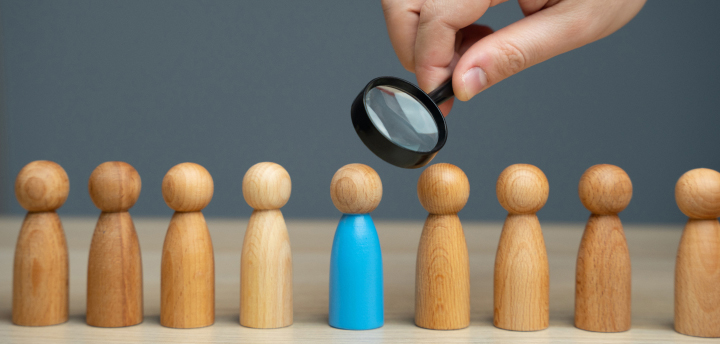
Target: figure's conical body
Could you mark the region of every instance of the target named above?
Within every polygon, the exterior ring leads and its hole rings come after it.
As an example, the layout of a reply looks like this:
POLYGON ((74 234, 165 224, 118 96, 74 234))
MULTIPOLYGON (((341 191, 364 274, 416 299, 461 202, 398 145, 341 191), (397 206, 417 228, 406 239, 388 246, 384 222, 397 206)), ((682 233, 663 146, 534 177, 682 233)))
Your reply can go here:
POLYGON ((242 326, 257 328, 276 328, 290 326, 293 322, 292 256, 288 232, 280 209, 273 210, 255 210, 251 216, 244 238, 241 261, 241 307, 240 320, 242 326))
POLYGON ((337 227, 332 246, 330 274, 330 292, 329 301, 330 305, 329 320, 330 325, 337 328, 359 330, 377 328, 383 326, 384 320, 384 307, 382 257, 379 239, 373 222, 369 214, 344 214, 337 227))
POLYGON ((543 207, 548 198, 549 188, 547 179, 542 171, 535 166, 524 164, 516 164, 508 167, 501 174, 497 182, 496 191, 500 203, 509 213, 504 224, 496 255, 494 275, 494 326, 505 329, 519 331, 533 331, 545 329, 549 324, 549 269, 546 249, 539 221, 535 213, 543 207))
POLYGON ((720 337, 720 223, 717 218, 720 214, 720 173, 707 169, 695 169, 684 174, 677 182, 675 192, 678 206, 689 218, 684 228, 678 249, 675 273, 675 300, 674 323, 676 331, 688 335, 703 337, 720 337))
POLYGON ((372 168, 361 164, 349 164, 336 171, 331 183, 331 197, 336 208, 344 213, 337 228, 334 238, 331 256, 329 310, 329 325, 340 329, 357 330, 367 330, 384 326, 384 296, 382 258, 380 244, 376 229, 369 213, 377 207, 381 199, 382 189, 380 178, 372 168))
POLYGON ((466 328, 469 324, 470 316, 470 297, 469 260, 466 242, 458 215, 438 215, 430 214, 426 220, 421 236, 417 257, 416 268, 416 277, 415 322, 417 326, 430 329, 446 330, 466 328))
POLYGON ((24 167, 18 175, 15 185, 15 192, 19 202, 28 212, 23 222, 16 245, 13 274, 12 320, 14 324, 26 326, 43 326, 59 324, 68 321, 68 302, 69 270, 68 251, 62 224, 55 210, 61 206, 67 198, 69 190, 69 181, 66 173, 58 164, 48 161, 34 161, 24 167))
POLYGON ((602 332, 618 332, 630 330, 631 321, 631 266, 629 252, 621 221, 617 215, 598 215, 592 214, 589 219, 582 237, 577 259, 576 272, 576 284, 575 325, 579 328, 591 331, 602 332))
POLYGON ((417 253, 415 305, 415 322, 417 326, 430 329, 446 330, 466 328, 470 321, 470 293, 469 260, 466 242, 461 223, 457 214, 465 205, 469 196, 469 183, 465 174, 457 166, 442 163, 430 166, 421 175, 418 182, 418 194, 421 204, 429 213, 423 228, 417 253))
POLYGON ((102 210, 93 235, 89 255, 88 266, 86 322, 91 326, 104 327, 121 327, 139 324, 143 319, 143 293, 141 252, 137 235, 132 219, 128 211, 138 199, 141 189, 140 177, 133 167, 123 162, 107 162, 98 166, 90 176, 89 191, 93 203, 102 210))
POLYGON ((161 301, 160 322, 163 326, 175 328, 194 328, 213 325, 215 317, 215 280, 213 246, 206 222, 201 210, 207 206, 212 198, 214 187, 212 178, 205 168, 193 163, 182 163, 171 168, 164 178, 162 186, 163 197, 170 208, 176 211, 171 220, 163 245, 161 269, 161 301))
POLYGON ((267 162, 255 164, 248 170, 243 180, 243 194, 246 201, 254 210, 249 221, 243 242, 241 261, 240 325, 257 328, 276 328, 290 326, 293 322, 292 256, 288 232, 280 208, 286 204, 289 199, 291 191, 291 181, 288 172, 278 164, 267 162))
POLYGON ((626 208, 632 196, 632 185, 628 176, 621 168, 611 165, 595 165, 584 172, 579 185, 579 194, 582 202, 592 213, 587 223, 580 245, 577 258, 576 273, 575 326, 581 329, 598 332, 618 332, 630 330, 631 325, 631 265, 628 247, 621 222, 617 214, 626 208))

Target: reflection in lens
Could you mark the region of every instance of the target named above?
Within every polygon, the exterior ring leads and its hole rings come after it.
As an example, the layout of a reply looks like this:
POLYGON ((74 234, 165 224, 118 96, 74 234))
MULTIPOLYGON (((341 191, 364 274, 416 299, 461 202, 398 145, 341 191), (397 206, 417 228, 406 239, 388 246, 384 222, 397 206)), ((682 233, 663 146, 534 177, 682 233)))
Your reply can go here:
POLYGON ((396 144, 413 151, 424 152, 432 150, 438 142, 438 130, 431 114, 424 105, 412 96, 397 88, 386 86, 376 86, 366 93, 365 104, 368 114, 376 128, 387 138, 396 144))

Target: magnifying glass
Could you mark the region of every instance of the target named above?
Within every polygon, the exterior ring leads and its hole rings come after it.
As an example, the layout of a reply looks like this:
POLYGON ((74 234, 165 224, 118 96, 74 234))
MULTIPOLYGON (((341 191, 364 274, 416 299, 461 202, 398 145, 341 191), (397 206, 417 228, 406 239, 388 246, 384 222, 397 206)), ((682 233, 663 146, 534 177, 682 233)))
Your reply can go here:
POLYGON ((451 79, 428 94, 410 82, 394 77, 379 77, 369 82, 352 103, 351 114, 354 127, 362 142, 376 155, 390 164, 404 168, 419 168, 429 163, 444 145, 447 137, 447 126, 443 115, 437 106, 454 96, 451 79))

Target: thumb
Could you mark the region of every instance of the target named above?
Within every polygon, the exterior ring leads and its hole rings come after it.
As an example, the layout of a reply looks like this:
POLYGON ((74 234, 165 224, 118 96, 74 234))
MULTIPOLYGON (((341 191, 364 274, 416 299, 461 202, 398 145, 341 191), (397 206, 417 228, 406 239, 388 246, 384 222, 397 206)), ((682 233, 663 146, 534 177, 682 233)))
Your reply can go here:
POLYGON ((537 12, 483 38, 470 47, 460 58, 453 72, 453 89, 458 100, 466 101, 490 86, 529 67, 555 56, 589 43, 602 37, 595 32, 597 27, 601 31, 601 25, 592 25, 593 19, 579 11, 575 13, 563 13, 560 4, 537 12))

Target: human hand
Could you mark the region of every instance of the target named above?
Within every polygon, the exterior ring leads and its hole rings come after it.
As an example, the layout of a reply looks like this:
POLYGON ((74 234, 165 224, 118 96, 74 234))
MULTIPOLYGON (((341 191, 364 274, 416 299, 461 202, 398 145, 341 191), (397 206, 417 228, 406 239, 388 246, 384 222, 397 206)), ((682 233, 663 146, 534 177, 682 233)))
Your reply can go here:
MULTIPOLYGON (((540 62, 608 36, 630 21, 644 5, 645 0, 517 0, 526 17, 495 32, 488 27, 474 24, 490 7, 508 0, 381 0, 391 42, 400 61, 407 70, 415 73, 420 87, 426 92, 430 92, 452 76, 454 94, 460 101, 466 101, 482 91, 506 78, 540 62)), ((452 106, 452 101, 447 101, 439 107, 446 116, 452 106)))

